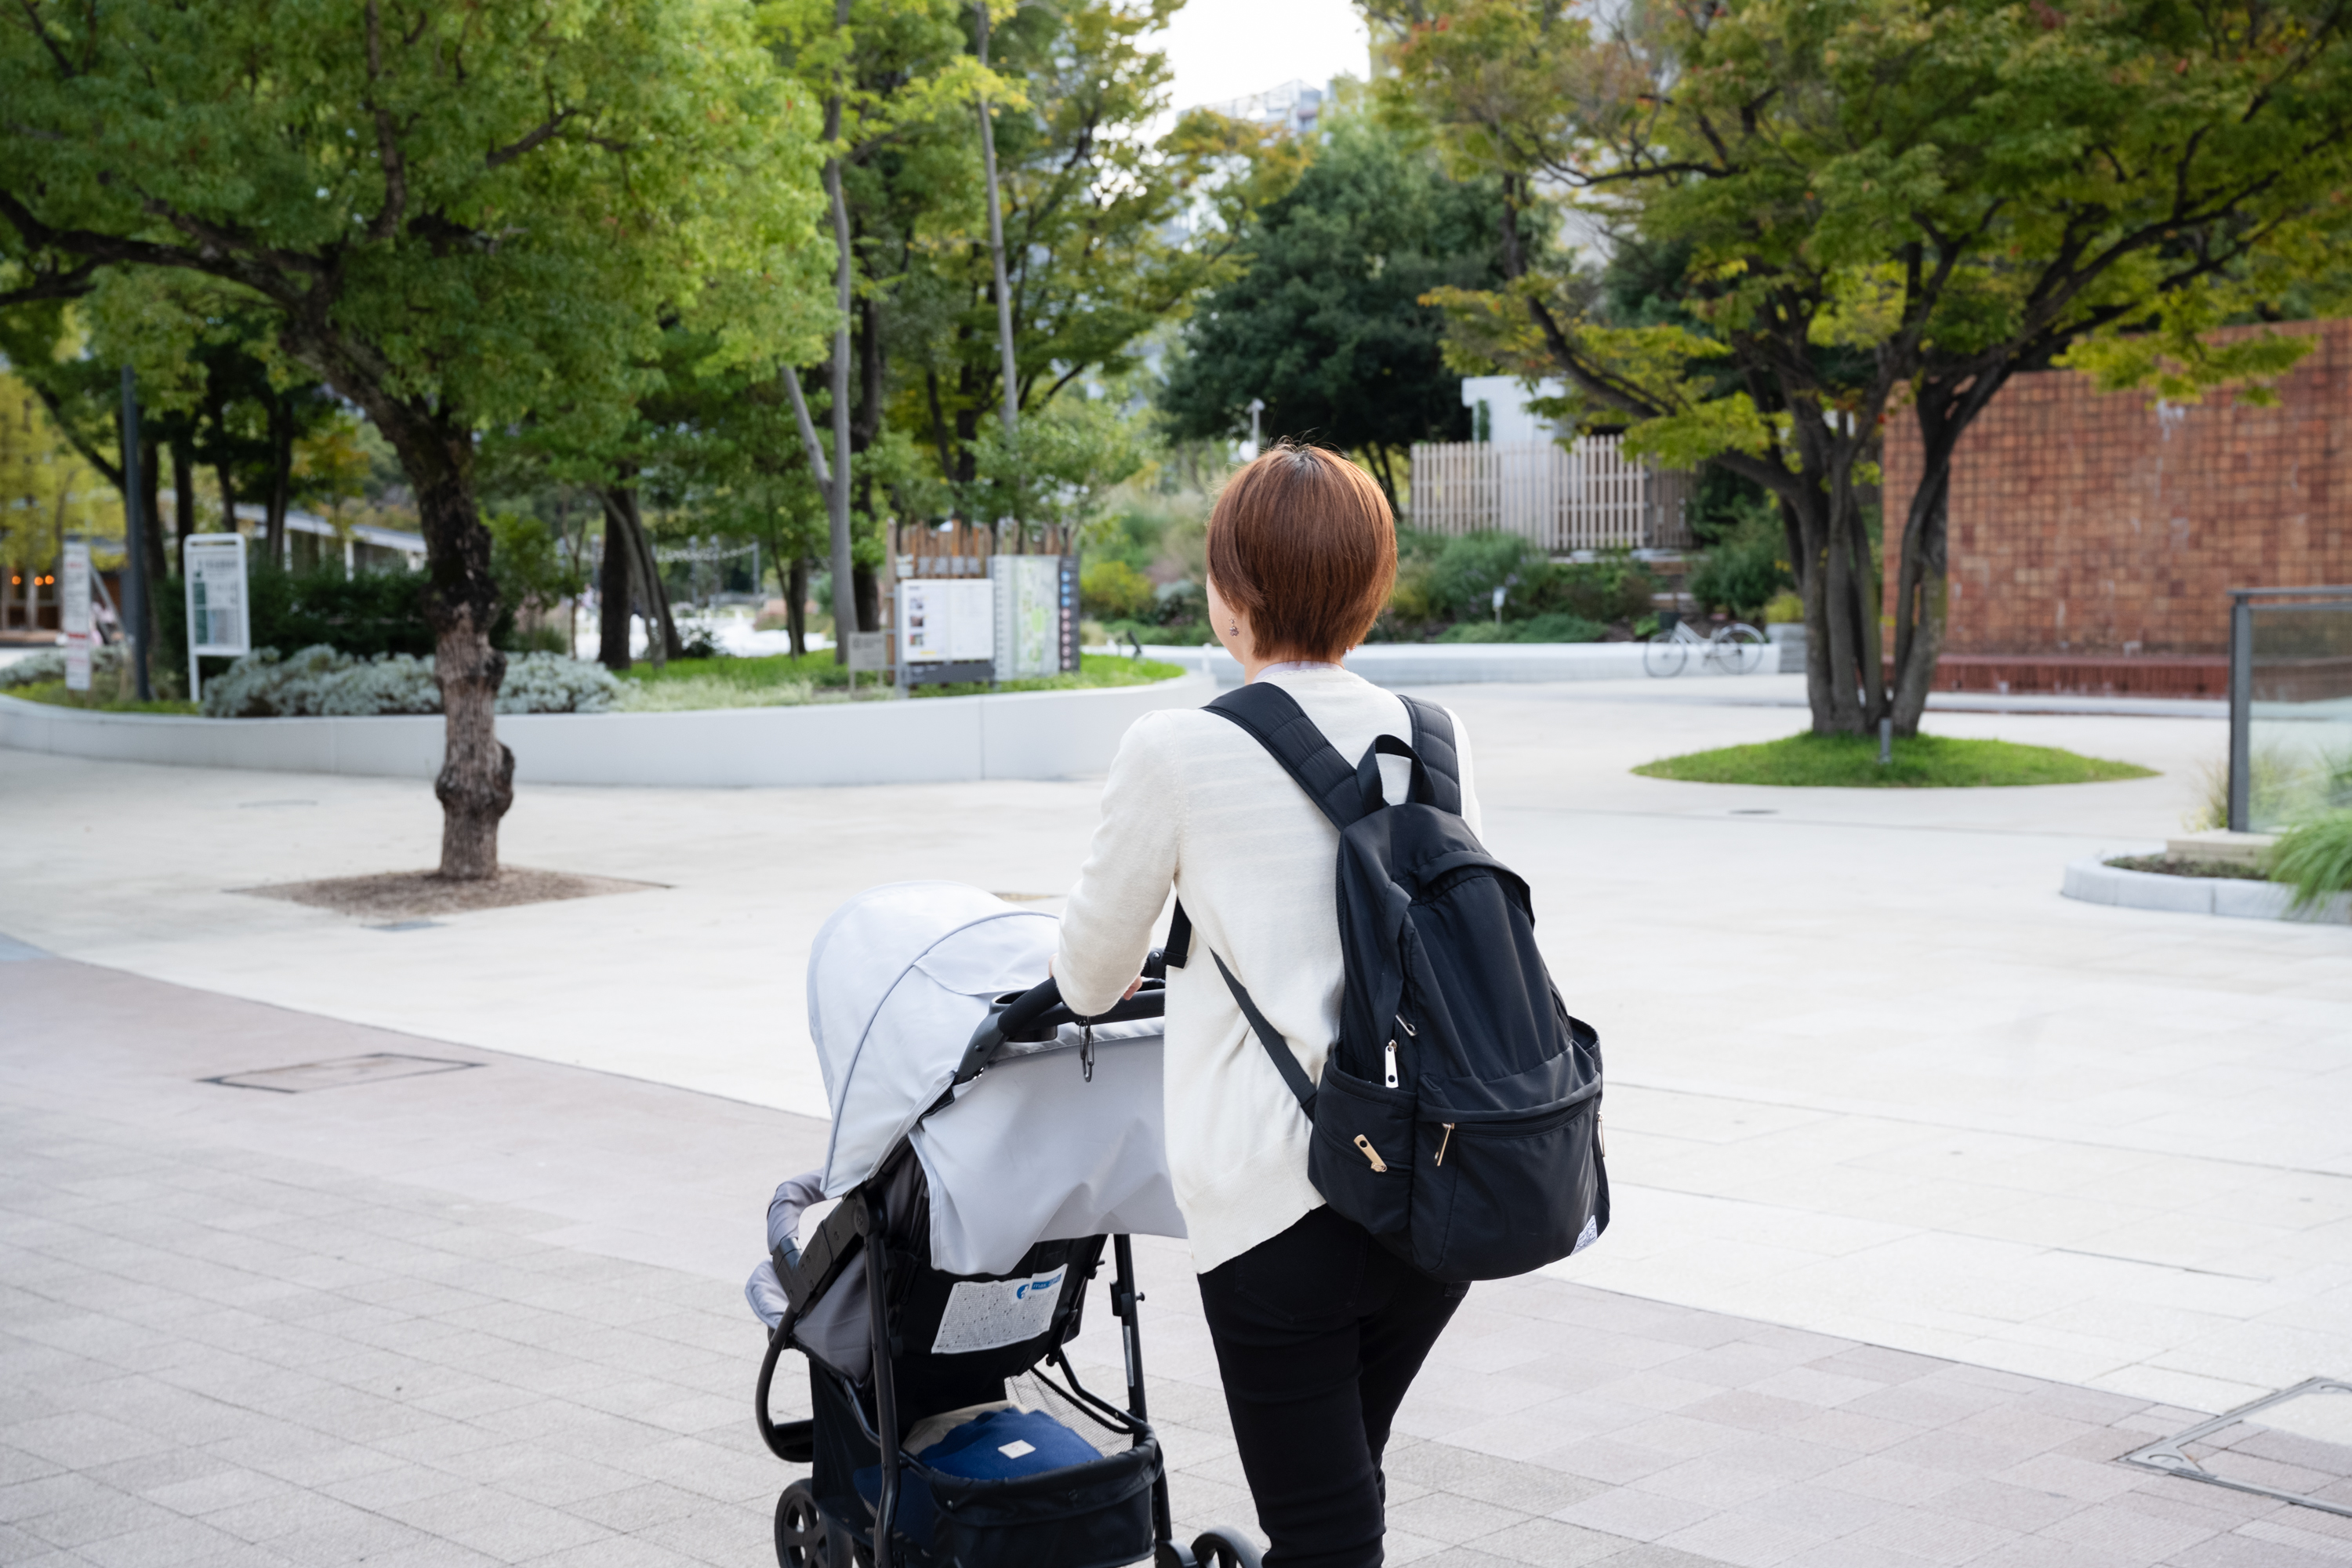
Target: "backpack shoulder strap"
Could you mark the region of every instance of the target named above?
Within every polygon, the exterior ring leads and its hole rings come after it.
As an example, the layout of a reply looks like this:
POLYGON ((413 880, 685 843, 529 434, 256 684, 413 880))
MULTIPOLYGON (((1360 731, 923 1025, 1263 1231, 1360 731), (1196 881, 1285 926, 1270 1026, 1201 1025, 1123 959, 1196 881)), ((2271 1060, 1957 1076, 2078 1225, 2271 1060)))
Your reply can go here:
POLYGON ((1411 715, 1413 750, 1423 765, 1432 788, 1433 803, 1439 809, 1459 816, 1464 802, 1459 779, 1459 759, 1452 717, 1444 708, 1406 695, 1402 698, 1411 715))
POLYGON ((1312 1119, 1318 1093, 1317 1086, 1310 1080, 1283 1036, 1260 1011, 1250 995, 1213 950, 1210 954, 1257 1039, 1305 1112, 1312 1119))
POLYGON ((1258 741, 1334 825, 1343 831, 1361 816, 1362 807, 1356 769, 1342 758, 1288 693, 1272 683, 1250 683, 1222 694, 1203 709, 1228 720, 1258 741))

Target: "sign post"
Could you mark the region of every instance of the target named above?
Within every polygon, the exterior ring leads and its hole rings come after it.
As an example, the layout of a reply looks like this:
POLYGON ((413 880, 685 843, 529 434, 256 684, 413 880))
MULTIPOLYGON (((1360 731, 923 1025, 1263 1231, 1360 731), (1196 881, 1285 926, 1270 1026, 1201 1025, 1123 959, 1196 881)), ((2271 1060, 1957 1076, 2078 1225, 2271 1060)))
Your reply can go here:
POLYGON ((887 677, 892 667, 891 634, 887 631, 849 633, 847 638, 847 668, 850 673, 850 689, 854 694, 856 685, 856 676, 861 672, 871 672, 887 677))
POLYGON ((121 372, 122 407, 121 418, 125 554, 122 580, 124 591, 120 618, 126 635, 134 675, 133 687, 136 699, 143 702, 152 700, 149 595, 160 592, 160 585, 147 582, 146 530, 156 525, 156 520, 146 515, 139 414, 132 370, 126 363, 121 372))
POLYGON ((91 689, 91 646, 95 639, 91 610, 90 546, 85 538, 68 538, 63 544, 59 582, 60 628, 66 641, 66 684, 68 690, 85 692, 91 689))
POLYGON ((202 655, 239 656, 250 651, 246 539, 239 533, 191 534, 183 541, 189 647, 189 685, 191 700, 201 705, 199 658, 202 655))

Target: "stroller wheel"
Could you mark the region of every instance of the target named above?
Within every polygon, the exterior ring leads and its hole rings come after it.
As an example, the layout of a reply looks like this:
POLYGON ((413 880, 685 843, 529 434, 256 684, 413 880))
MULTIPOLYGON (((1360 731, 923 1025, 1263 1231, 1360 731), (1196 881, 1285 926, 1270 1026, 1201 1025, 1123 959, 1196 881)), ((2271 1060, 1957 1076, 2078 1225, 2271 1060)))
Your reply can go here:
POLYGON ((831 1531, 807 1481, 796 1481, 780 1495, 775 1516, 775 1550, 780 1568, 837 1568, 831 1548, 831 1531))
POLYGON ((1262 1568, 1261 1553, 1251 1537, 1245 1532, 1231 1527, 1220 1527, 1197 1536, 1192 1546, 1192 1557, 1199 1568, 1262 1568))

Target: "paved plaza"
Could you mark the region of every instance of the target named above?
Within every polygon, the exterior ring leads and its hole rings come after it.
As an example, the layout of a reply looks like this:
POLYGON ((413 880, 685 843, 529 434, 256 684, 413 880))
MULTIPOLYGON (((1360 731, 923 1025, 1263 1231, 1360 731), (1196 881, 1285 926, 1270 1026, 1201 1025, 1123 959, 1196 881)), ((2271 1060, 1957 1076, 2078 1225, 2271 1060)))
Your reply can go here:
MULTIPOLYGON (((2352 1520, 2121 1466, 2119 1455, 2263 1393, 2352 1365, 2352 931, 2081 906, 2055 895, 2067 859, 2152 843, 2178 826, 2222 744, 2209 718, 1948 713, 1931 729, 2068 746, 2164 770, 2133 784, 1979 792, 1788 792, 1646 781, 1625 771, 1650 756, 1788 733, 1801 717, 1691 684, 1453 689, 1475 749, 1491 845, 1533 882, 1548 958, 1607 1047, 1615 1222, 1605 1244, 1538 1279, 1477 1289, 1407 1406, 1391 1463, 1391 1560, 1459 1563, 2302 1564, 2352 1562, 2352 1520)), ((520 787, 504 841, 511 863, 660 884, 646 892, 472 914, 393 932, 231 889, 431 864, 439 824, 424 784, 113 766, 0 751, 0 930, 26 944, 0 972, 0 1563, 769 1563, 768 1513, 789 1471, 761 1448, 745 1408, 762 1337, 739 1296, 773 1184, 817 1163, 823 1101, 801 1016, 806 940, 838 900, 874 881, 936 876, 1052 900, 1083 857, 1095 783, 690 793, 520 787), (207 1079, 374 1051, 478 1065, 285 1095, 207 1079)), ((1180 1245, 1146 1244, 1148 1360, 1183 1523, 1251 1522, 1180 1245)), ((2267 1473, 2290 1487, 2334 1484, 2333 1449, 2281 1439, 2267 1473)), ((1116 1364, 1097 1313, 1081 1364, 1116 1364)))

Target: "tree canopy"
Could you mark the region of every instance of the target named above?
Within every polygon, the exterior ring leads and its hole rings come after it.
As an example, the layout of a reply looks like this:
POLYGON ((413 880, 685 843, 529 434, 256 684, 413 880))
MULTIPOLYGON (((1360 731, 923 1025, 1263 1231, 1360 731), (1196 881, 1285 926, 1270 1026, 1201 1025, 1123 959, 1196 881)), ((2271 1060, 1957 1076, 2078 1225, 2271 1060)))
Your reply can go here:
POLYGON ((748 8, 730 0, 503 0, 454 10, 392 0, 321 10, 207 0, 127 0, 98 9, 27 4, 0 24, 0 73, 10 84, 10 111, 0 130, 0 305, 139 287, 142 268, 205 278, 271 317, 278 350, 363 410, 398 454, 415 493, 429 554, 428 601, 449 728, 449 759, 436 787, 445 806, 444 874, 474 878, 496 871, 496 824, 510 800, 511 760, 492 732, 491 708, 505 663, 488 640, 499 605, 473 488, 478 432, 523 419, 593 432, 617 430, 654 375, 665 315, 712 321, 719 353, 750 360, 799 350, 823 320, 809 274, 828 260, 814 229, 813 115, 757 43, 748 8))
POLYGON ((1464 0, 1425 7, 1373 3, 1398 35, 1398 100, 1440 123, 1455 166, 1505 181, 1507 289, 1445 293, 1458 363, 1565 378, 1569 416, 1632 425, 1633 446, 1680 463, 1710 458, 1767 488, 1780 502, 1807 606, 1816 728, 1916 727, 1942 640, 1947 478, 1958 437, 2014 374, 2057 363, 2087 365, 2114 385, 2167 377, 2174 395, 2276 375, 2304 346, 2265 336, 2215 349, 2198 335, 2232 311, 2254 311, 2315 275, 2348 219, 2343 195, 2352 173, 2352 15, 2334 0, 2184 7, 2169 0, 1706 0, 1630 5, 1600 28, 1555 0, 1464 0), (1555 220, 1551 192, 1588 226, 1671 262, 1680 320, 1611 321, 1586 269, 1542 258, 1519 237, 1555 220), (1926 452, 1925 479, 1886 533, 1901 552, 1891 688, 1883 680, 1877 568, 1857 498, 1888 417, 1916 419, 1926 452))
POLYGON ((1363 454, 1394 503, 1402 458, 1413 441, 1467 438, 1470 417, 1460 403, 1460 376, 1444 364, 1440 346, 1445 319, 1422 298, 1435 289, 1493 289, 1506 282, 1499 259, 1500 181, 1488 174, 1449 180, 1426 137, 1402 133, 1363 116, 1342 117, 1288 192, 1258 213, 1242 231, 1246 269, 1202 296, 1160 399, 1161 409, 1180 436, 1216 439, 1246 428, 1248 402, 1264 399, 1261 427, 1268 437, 1298 436, 1363 454))

